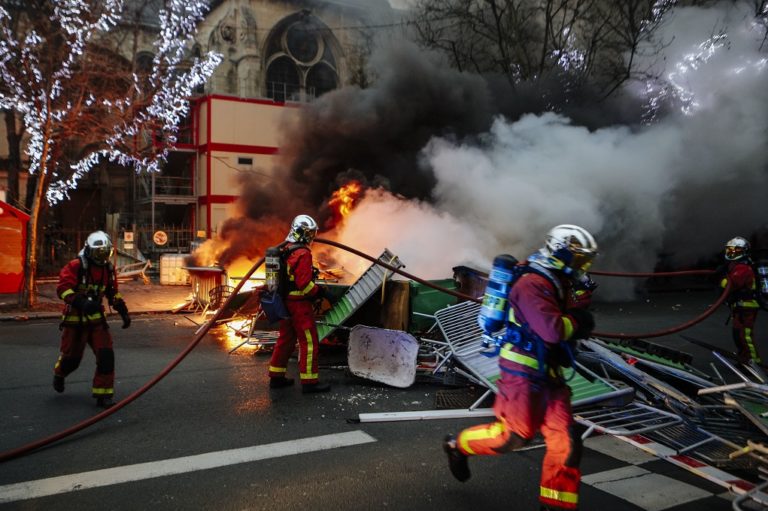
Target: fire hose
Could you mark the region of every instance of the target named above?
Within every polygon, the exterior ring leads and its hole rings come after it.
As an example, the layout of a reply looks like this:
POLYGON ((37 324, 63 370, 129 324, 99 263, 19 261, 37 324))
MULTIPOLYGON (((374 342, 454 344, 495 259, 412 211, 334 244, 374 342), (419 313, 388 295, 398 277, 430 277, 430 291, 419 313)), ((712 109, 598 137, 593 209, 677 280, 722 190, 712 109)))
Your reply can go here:
MULTIPOLYGON (((671 334, 684 330, 700 322, 712 314, 725 300, 730 292, 730 282, 717 300, 701 314, 694 319, 680 325, 663 330, 654 332, 634 334, 603 332, 593 332, 592 335, 601 337, 623 339, 653 338, 671 334)), ((465 300, 481 303, 481 299, 463 294, 437 285, 409 274, 402 270, 379 260, 369 255, 335 241, 322 239, 317 239, 314 241, 339 248, 369 260, 389 270, 400 274, 423 285, 465 300)), ((714 273, 714 270, 686 270, 674 272, 643 273, 589 272, 595 275, 627 277, 648 277, 694 275, 705 275, 714 273)))
MULTIPOLYGON (((183 351, 162 370, 144 385, 111 407, 85 420, 57 433, 11 450, 0 453, 0 463, 13 459, 55 442, 80 431, 112 415, 145 393, 170 373, 199 343, 224 312, 243 286, 257 269, 264 263, 265 258, 261 257, 241 279, 232 292, 215 312, 212 318, 197 330, 193 338, 183 351)), ((480 303, 481 300, 450 289, 444 288, 433 283, 410 274, 403 270, 355 249, 335 241, 317 238, 316 242, 329 245, 349 252, 423 285, 459 298, 480 303)), ((641 334, 632 334, 593 332, 593 335, 611 338, 624 338, 657 337, 681 331, 701 321, 713 313, 724 301, 730 290, 730 284, 728 284, 719 299, 702 314, 690 321, 678 326, 657 332, 641 334)), ((712 273, 712 270, 688 270, 690 271, 651 273, 625 273, 591 272, 596 275, 634 277, 649 277, 706 274, 712 273)))
POLYGON ((252 275, 263 263, 265 259, 261 257, 244 276, 232 292, 214 314, 196 333, 192 340, 181 353, 153 378, 141 387, 109 408, 92 417, 55 434, 11 450, 0 453, 0 463, 18 457, 62 439, 86 428, 112 415, 145 393, 166 376, 195 348, 227 308, 229 304, 252 275))

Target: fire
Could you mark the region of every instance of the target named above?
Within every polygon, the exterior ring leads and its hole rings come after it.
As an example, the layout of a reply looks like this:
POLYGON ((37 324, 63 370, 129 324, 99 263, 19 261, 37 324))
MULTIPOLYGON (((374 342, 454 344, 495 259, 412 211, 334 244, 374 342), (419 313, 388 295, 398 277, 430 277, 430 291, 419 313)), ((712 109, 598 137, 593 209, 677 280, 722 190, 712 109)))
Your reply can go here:
POLYGON ((332 228, 341 223, 351 212, 363 192, 363 186, 359 181, 352 180, 334 192, 328 202, 328 205, 332 213, 333 217, 328 226, 332 228))

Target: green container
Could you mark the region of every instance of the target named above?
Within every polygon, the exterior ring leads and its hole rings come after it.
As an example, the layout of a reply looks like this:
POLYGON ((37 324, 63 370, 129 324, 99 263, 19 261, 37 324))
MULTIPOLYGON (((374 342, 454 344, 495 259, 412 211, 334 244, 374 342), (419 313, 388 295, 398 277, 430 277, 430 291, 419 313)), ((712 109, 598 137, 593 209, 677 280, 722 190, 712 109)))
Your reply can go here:
MULTIPOLYGON (((434 323, 433 317, 426 317, 423 315, 433 316, 435 312, 448 306, 456 304, 458 299, 452 295, 438 290, 423 284, 412 281, 410 283, 410 319, 409 323, 411 332, 420 332, 428 330, 434 323)), ((452 278, 429 281, 428 282, 435 285, 452 291, 456 291, 456 281, 452 278)))

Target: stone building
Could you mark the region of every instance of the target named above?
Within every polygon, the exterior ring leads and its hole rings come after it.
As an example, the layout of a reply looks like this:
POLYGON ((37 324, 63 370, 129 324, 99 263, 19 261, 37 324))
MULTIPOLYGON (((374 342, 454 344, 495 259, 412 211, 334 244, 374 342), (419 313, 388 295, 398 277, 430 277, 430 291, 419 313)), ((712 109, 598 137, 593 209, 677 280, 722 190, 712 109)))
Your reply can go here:
MULTIPOLYGON (((83 180, 71 196, 80 208, 67 208, 67 203, 52 209, 51 223, 62 230, 106 228, 122 237, 122 233, 132 233, 138 247, 154 259, 161 253, 184 250, 195 237, 211 237, 228 214, 228 209, 238 196, 235 178, 241 172, 271 173, 271 162, 280 147, 280 127, 306 103, 344 85, 359 83, 364 75, 365 59, 371 48, 372 26, 393 23, 396 13, 385 0, 210 0, 210 10, 199 26, 195 39, 189 50, 195 56, 212 50, 223 55, 223 61, 210 79, 191 101, 191 111, 181 130, 178 143, 161 173, 137 176, 132 171, 103 164, 83 180), (167 236, 152 236, 161 229, 167 236), (158 240, 168 240, 160 246, 158 240)), ((150 12, 143 12, 141 18, 144 32, 137 58, 151 62, 153 33, 157 26, 150 12)), ((8 153, 4 126, 0 126, 0 200, 5 181, 2 160, 8 153)))

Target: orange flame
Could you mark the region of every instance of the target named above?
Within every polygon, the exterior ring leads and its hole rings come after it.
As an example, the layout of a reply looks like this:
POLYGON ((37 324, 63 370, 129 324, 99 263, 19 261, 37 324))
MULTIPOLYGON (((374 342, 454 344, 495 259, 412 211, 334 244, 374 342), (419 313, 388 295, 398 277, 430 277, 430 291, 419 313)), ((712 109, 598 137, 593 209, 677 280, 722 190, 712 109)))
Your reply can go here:
POLYGON ((328 202, 328 205, 332 212, 333 216, 330 227, 334 227, 343 221, 351 212, 363 191, 363 186, 359 181, 352 180, 334 192, 328 202))

